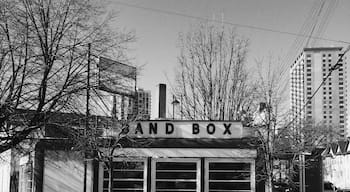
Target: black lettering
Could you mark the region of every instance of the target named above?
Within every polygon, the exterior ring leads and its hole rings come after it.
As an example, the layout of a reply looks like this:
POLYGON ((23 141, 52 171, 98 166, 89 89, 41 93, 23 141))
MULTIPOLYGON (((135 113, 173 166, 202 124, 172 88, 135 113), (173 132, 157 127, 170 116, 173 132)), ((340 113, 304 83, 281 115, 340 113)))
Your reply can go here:
POLYGON ((224 130, 223 135, 227 134, 231 135, 230 126, 231 128, 231 123, 229 124, 225 124, 224 122, 225 132, 224 130))
POLYGON ((153 123, 149 123, 149 134, 157 134, 157 123, 151 124, 153 123))
POLYGON ((199 134, 200 130, 199 129, 199 125, 197 123, 193 123, 192 128, 192 134, 199 134))
POLYGON ((207 125, 207 133, 211 135, 215 133, 215 125, 211 123, 207 125))
POLYGON ((141 123, 137 123, 137 126, 135 130, 135 134, 138 134, 139 131, 142 135, 143 133, 143 132, 142 128, 141 123))
POLYGON ((166 134, 172 134, 174 131, 174 127, 172 123, 166 123, 166 134))

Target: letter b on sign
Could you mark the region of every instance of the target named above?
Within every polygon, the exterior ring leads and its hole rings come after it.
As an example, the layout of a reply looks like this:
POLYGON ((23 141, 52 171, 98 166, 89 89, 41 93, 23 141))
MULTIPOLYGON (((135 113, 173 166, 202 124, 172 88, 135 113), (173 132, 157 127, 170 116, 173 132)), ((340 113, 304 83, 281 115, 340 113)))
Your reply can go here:
POLYGON ((197 123, 193 123, 192 126, 192 134, 199 134, 199 125, 197 123))

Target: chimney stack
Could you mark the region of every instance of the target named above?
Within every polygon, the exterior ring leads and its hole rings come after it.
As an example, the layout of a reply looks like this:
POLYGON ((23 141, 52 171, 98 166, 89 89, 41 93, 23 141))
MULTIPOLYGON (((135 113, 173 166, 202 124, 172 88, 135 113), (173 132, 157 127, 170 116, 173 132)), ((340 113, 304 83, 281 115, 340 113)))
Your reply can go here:
POLYGON ((167 118, 166 117, 166 84, 159 84, 159 103, 158 114, 158 118, 163 119, 167 118))

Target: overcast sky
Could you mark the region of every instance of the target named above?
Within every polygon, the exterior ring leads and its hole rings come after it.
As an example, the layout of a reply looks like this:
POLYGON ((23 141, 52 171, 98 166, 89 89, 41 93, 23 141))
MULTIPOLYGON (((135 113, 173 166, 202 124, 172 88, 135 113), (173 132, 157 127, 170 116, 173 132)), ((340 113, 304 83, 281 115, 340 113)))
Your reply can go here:
MULTIPOLYGON (((292 33, 299 33, 307 19, 310 18, 310 12, 315 4, 315 0, 117 0, 109 0, 110 8, 116 10, 120 11, 118 18, 115 22, 115 26, 135 31, 138 40, 132 46, 131 56, 135 58, 132 62, 136 65, 145 65, 138 79, 138 86, 152 92, 152 117, 157 117, 157 105, 156 96, 157 84, 162 83, 166 83, 168 87, 168 99, 171 95, 171 87, 174 81, 174 71, 177 66, 177 57, 179 53, 178 42, 179 33, 188 31, 191 26, 199 22, 199 20, 189 16, 199 17, 205 19, 209 19, 222 20, 228 23, 245 25, 292 33), (180 14, 170 14, 164 12, 172 12, 180 14)), ((254 61, 271 56, 285 58, 297 37, 293 35, 268 31, 258 30, 250 28, 235 26, 238 33, 250 39, 250 44, 248 58, 248 64, 253 72, 254 61)), ((329 22, 324 25, 325 29, 321 37, 326 38, 350 42, 350 1, 346 0, 339 0, 337 5, 333 13, 329 15, 329 22)), ((319 41, 319 46, 344 46, 344 44, 330 41, 319 41)), ((229 28, 234 26, 227 25, 229 28)))

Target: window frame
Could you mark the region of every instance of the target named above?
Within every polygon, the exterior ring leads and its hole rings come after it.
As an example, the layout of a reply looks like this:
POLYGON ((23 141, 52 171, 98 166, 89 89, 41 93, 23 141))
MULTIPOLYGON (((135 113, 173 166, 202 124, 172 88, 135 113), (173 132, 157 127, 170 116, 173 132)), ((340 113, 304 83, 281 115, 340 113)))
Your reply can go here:
POLYGON ((255 161, 254 159, 242 158, 239 159, 235 158, 205 158, 204 165, 204 180, 206 181, 204 186, 205 192, 209 192, 209 163, 221 163, 219 162, 226 163, 250 163, 250 190, 251 192, 255 192, 255 161))
POLYGON ((197 169, 196 178, 197 176, 196 183, 196 192, 201 192, 201 159, 199 158, 174 158, 169 157, 165 158, 152 158, 151 163, 151 186, 151 190, 152 192, 156 192, 156 163, 159 162, 179 162, 177 163, 186 162, 192 162, 196 163, 196 171, 197 169))
MULTIPOLYGON (((113 162, 142 162, 144 163, 143 172, 143 192, 147 192, 147 187, 148 189, 147 183, 148 183, 147 179, 148 169, 148 163, 147 158, 139 157, 130 157, 128 158, 113 158, 113 162)), ((104 171, 104 164, 105 163, 101 162, 99 164, 99 185, 98 183, 99 192, 103 192, 104 171)))

